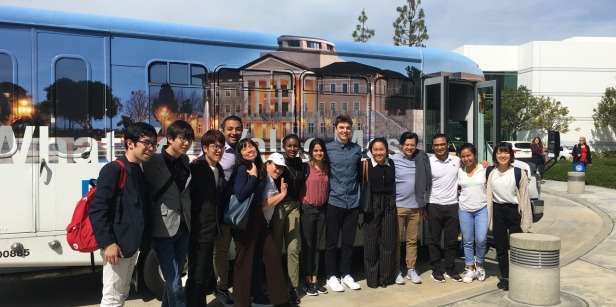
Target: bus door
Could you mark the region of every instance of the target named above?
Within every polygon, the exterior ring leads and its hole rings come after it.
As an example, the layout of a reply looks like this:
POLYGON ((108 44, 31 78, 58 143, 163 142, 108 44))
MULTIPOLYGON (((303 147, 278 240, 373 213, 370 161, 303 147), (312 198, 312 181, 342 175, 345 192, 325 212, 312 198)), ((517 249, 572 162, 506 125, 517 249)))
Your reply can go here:
POLYGON ((46 124, 40 127, 37 177, 38 189, 36 213, 36 231, 63 231, 70 221, 76 202, 88 189, 89 179, 96 178, 102 165, 112 159, 110 143, 106 134, 110 127, 112 119, 117 113, 120 107, 120 99, 113 96, 109 83, 108 63, 109 45, 109 38, 104 36, 84 35, 73 33, 54 33, 42 31, 36 33, 37 47, 36 68, 32 71, 37 71, 36 92, 40 106, 39 113, 46 124), (105 147, 106 151, 99 152, 99 147, 105 147))
POLYGON ((497 80, 491 80, 493 81, 478 82, 475 87, 475 96, 474 111, 477 119, 474 123, 474 138, 477 148, 479 161, 483 160, 492 161, 492 148, 501 141, 500 118, 501 105, 500 94, 500 89, 497 80))
MULTIPOLYGON (((33 97, 30 72, 32 72, 32 42, 30 30, 16 29, 5 27, 0 31, 0 41, 4 43, 0 47, 0 195, 4 198, 0 202, 0 236, 21 233, 32 233, 34 229, 33 212, 34 208, 35 186, 37 161, 37 142, 34 138, 33 116, 36 108, 33 104, 33 97)), ((0 252, 9 249, 7 245, 0 248, 0 252)), ((3 263, 9 259, 2 259, 3 263)))
POLYGON ((438 76, 425 79, 423 81, 424 131, 423 135, 424 147, 427 152, 431 152, 432 148, 432 138, 434 134, 441 133, 448 134, 449 127, 448 123, 449 115, 449 76, 438 76))
POLYGON ((262 154, 282 151, 282 147, 279 141, 286 135, 292 133, 298 133, 299 113, 296 96, 296 77, 303 72, 293 67, 288 67, 281 71, 280 67, 269 69, 272 60, 267 58, 260 62, 236 69, 223 68, 215 71, 215 106, 216 118, 221 121, 228 116, 233 115, 239 116, 242 120, 244 131, 243 137, 252 138, 257 144, 262 154))
MULTIPOLYGON (((311 72, 302 75, 302 101, 301 105, 302 119, 301 127, 302 131, 301 135, 304 141, 319 137, 327 142, 335 139, 334 121, 337 116, 347 113, 354 121, 352 140, 365 148, 371 138, 375 137, 374 110, 379 108, 375 104, 375 99, 373 95, 373 83, 369 77, 359 74, 350 75, 316 74, 311 72)), ((305 144, 304 149, 307 150, 309 144, 305 144)))

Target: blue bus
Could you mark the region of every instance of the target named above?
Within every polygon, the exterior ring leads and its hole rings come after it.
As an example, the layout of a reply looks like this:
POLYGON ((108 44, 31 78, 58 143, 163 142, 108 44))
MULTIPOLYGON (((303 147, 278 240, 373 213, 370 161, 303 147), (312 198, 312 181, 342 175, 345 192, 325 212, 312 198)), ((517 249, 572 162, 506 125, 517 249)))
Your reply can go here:
MULTIPOLYGON (((399 150, 397 139, 403 131, 414 131, 420 135, 419 148, 428 148, 433 133, 448 133, 453 143, 472 142, 478 145, 481 159, 485 159, 487 142, 499 143, 498 115, 499 89, 495 81, 486 82, 477 64, 460 54, 438 49, 388 46, 340 41, 294 35, 269 34, 33 9, 0 6, 0 193, 3 197, 0 209, 0 269, 19 270, 25 268, 88 266, 91 261, 89 255, 72 251, 66 244, 65 231, 76 202, 87 190, 89 178, 96 178, 101 167, 123 153, 122 128, 130 122, 148 122, 160 130, 160 146, 164 145, 166 128, 173 120, 182 119, 193 125, 197 140, 209 129, 218 128, 221 121, 229 115, 241 116, 244 126, 244 136, 256 140, 262 152, 282 151, 280 140, 288 133, 297 133, 306 147, 311 138, 334 139, 333 119, 340 114, 349 114, 354 120, 353 140, 364 147, 373 137, 385 137, 394 151, 399 150)), ((200 144, 196 141, 190 154, 198 156, 200 144)))

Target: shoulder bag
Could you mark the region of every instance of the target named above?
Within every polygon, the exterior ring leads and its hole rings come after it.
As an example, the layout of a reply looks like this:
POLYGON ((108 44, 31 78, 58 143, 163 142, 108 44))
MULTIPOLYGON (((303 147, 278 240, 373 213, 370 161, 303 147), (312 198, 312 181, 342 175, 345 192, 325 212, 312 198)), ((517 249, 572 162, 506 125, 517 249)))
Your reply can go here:
POLYGON ((229 202, 228 209, 223 216, 223 223, 229 225, 231 228, 245 230, 248 222, 249 213, 254 193, 252 193, 249 197, 242 202, 238 201, 235 195, 231 195, 229 202))
POLYGON ((362 170, 362 179, 360 191, 360 211, 364 213, 373 213, 372 198, 372 194, 370 184, 368 177, 368 165, 369 161, 364 159, 362 170))

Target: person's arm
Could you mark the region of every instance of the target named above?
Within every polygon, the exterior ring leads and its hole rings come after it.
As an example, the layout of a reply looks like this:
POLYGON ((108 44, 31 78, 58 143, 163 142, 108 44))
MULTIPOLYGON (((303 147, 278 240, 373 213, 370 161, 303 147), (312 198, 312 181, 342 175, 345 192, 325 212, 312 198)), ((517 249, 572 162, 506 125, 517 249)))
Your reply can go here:
POLYGON ((257 188, 259 184, 259 180, 256 175, 256 166, 253 164, 250 175, 246 167, 244 165, 240 165, 237 169, 237 173, 235 178, 234 189, 234 194, 239 202, 242 202, 248 198, 257 188))
POLYGON ((122 257, 122 252, 117 244, 112 225, 115 212, 116 198, 121 169, 118 163, 112 162, 106 165, 101 169, 97 183, 97 189, 94 195, 92 203, 88 213, 89 214, 93 230, 96 241, 99 247, 104 249, 104 256, 107 261, 113 265, 118 263, 118 257, 122 257))
POLYGON ((287 194, 287 190, 288 186, 285 182, 283 177, 280 184, 281 185, 280 192, 280 193, 271 196, 263 199, 262 204, 262 210, 265 210, 273 207, 280 203, 286 196, 287 194))

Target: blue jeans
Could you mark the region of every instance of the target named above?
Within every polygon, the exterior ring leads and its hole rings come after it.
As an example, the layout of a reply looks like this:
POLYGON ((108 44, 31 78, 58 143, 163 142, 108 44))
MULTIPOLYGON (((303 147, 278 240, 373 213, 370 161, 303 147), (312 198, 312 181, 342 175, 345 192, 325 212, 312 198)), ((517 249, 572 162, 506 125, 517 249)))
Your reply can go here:
POLYGON ((171 237, 152 237, 152 246, 160 266, 161 271, 165 280, 165 286, 163 294, 162 303, 162 307, 173 306, 183 307, 187 305, 185 299, 182 289, 182 283, 181 278, 186 260, 189 243, 189 232, 186 224, 182 222, 176 234, 171 237))
POLYGON ((476 256, 477 263, 484 263, 487 247, 488 217, 487 206, 479 210, 472 212, 463 211, 459 208, 459 222, 463 238, 463 243, 465 258, 465 264, 468 266, 474 265, 474 256, 476 256))

